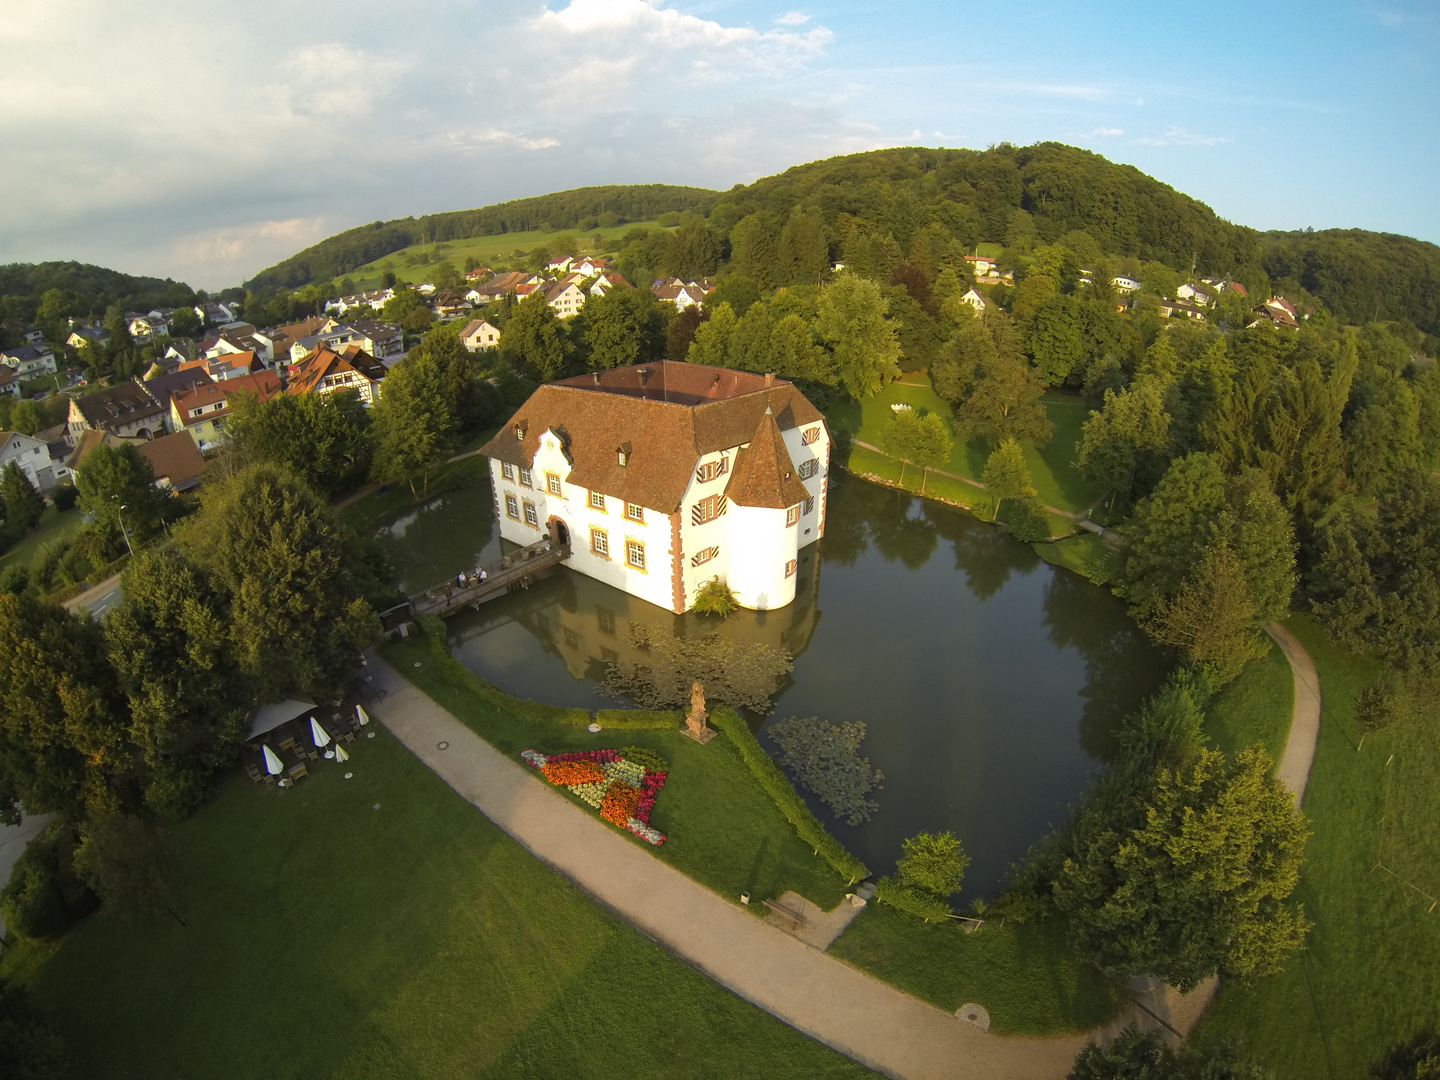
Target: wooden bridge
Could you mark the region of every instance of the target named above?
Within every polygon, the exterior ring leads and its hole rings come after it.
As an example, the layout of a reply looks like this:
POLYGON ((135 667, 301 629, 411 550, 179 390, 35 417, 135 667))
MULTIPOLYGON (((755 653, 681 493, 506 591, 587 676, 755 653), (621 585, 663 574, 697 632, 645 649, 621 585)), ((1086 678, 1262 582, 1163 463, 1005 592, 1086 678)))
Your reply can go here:
POLYGON ((499 560, 473 572, 461 575, 412 596, 405 602, 381 613, 382 626, 388 631, 419 615, 432 615, 442 618, 509 592, 513 589, 528 587, 533 579, 567 559, 571 552, 570 546, 546 539, 506 555, 499 560))

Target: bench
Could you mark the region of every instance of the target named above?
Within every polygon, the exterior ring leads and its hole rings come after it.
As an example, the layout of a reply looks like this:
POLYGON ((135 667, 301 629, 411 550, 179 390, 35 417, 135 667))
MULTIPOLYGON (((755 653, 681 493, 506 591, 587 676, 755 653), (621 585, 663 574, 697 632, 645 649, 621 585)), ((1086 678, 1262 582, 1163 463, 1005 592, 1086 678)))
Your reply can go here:
POLYGON ((797 930, 806 924, 806 920, 802 914, 769 899, 764 899, 762 902, 770 912, 780 916, 789 922, 791 930, 797 930))

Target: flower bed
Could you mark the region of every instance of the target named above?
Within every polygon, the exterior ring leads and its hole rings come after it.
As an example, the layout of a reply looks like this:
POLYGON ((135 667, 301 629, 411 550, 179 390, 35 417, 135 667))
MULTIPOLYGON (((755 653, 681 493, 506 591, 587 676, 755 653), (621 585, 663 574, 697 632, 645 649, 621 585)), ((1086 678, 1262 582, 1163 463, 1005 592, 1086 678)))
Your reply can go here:
POLYGON ((566 787, 584 802, 600 811, 602 817, 652 845, 659 846, 665 842, 666 836, 648 823, 658 792, 663 788, 667 773, 626 758, 620 750, 607 749, 546 755, 526 747, 520 754, 521 759, 541 772, 552 785, 566 787))

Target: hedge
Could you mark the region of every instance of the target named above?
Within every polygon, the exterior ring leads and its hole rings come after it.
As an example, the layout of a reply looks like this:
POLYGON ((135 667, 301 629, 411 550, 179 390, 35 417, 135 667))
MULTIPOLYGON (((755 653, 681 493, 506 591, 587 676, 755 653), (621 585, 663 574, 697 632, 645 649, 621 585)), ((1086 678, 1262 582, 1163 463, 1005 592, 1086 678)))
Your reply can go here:
POLYGON ((683 723, 684 715, 677 710, 609 709, 602 709, 595 714, 595 720, 605 729, 627 730, 654 729, 679 730, 683 723))
POLYGON ((732 708, 714 710, 710 717, 710 723, 731 741, 756 779, 804 841, 811 845, 816 854, 823 858, 852 885, 868 875, 867 867, 830 835, 815 817, 776 763, 762 748, 742 718, 732 708))
POLYGON ((924 920, 940 922, 954 914, 946 903, 926 893, 902 884, 889 875, 876 881, 874 898, 878 902, 883 902, 924 920))

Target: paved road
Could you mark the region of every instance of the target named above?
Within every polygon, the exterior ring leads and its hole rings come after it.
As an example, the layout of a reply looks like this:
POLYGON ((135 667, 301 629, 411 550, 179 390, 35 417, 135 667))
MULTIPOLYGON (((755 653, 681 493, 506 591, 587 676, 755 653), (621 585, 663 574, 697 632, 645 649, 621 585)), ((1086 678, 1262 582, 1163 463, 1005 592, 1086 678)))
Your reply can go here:
POLYGON ((81 609, 88 611, 92 617, 98 620, 109 610, 119 604, 122 599, 120 582, 121 576, 117 574, 86 591, 64 602, 63 606, 71 612, 81 609))
POLYGON ((1292 791, 1296 808, 1301 806, 1316 748, 1320 725, 1322 701, 1318 675, 1311 658, 1299 641, 1281 623, 1274 622, 1266 630, 1282 649, 1292 669, 1294 685, 1294 698, 1291 723, 1286 743, 1276 770, 1276 776, 1292 791))

